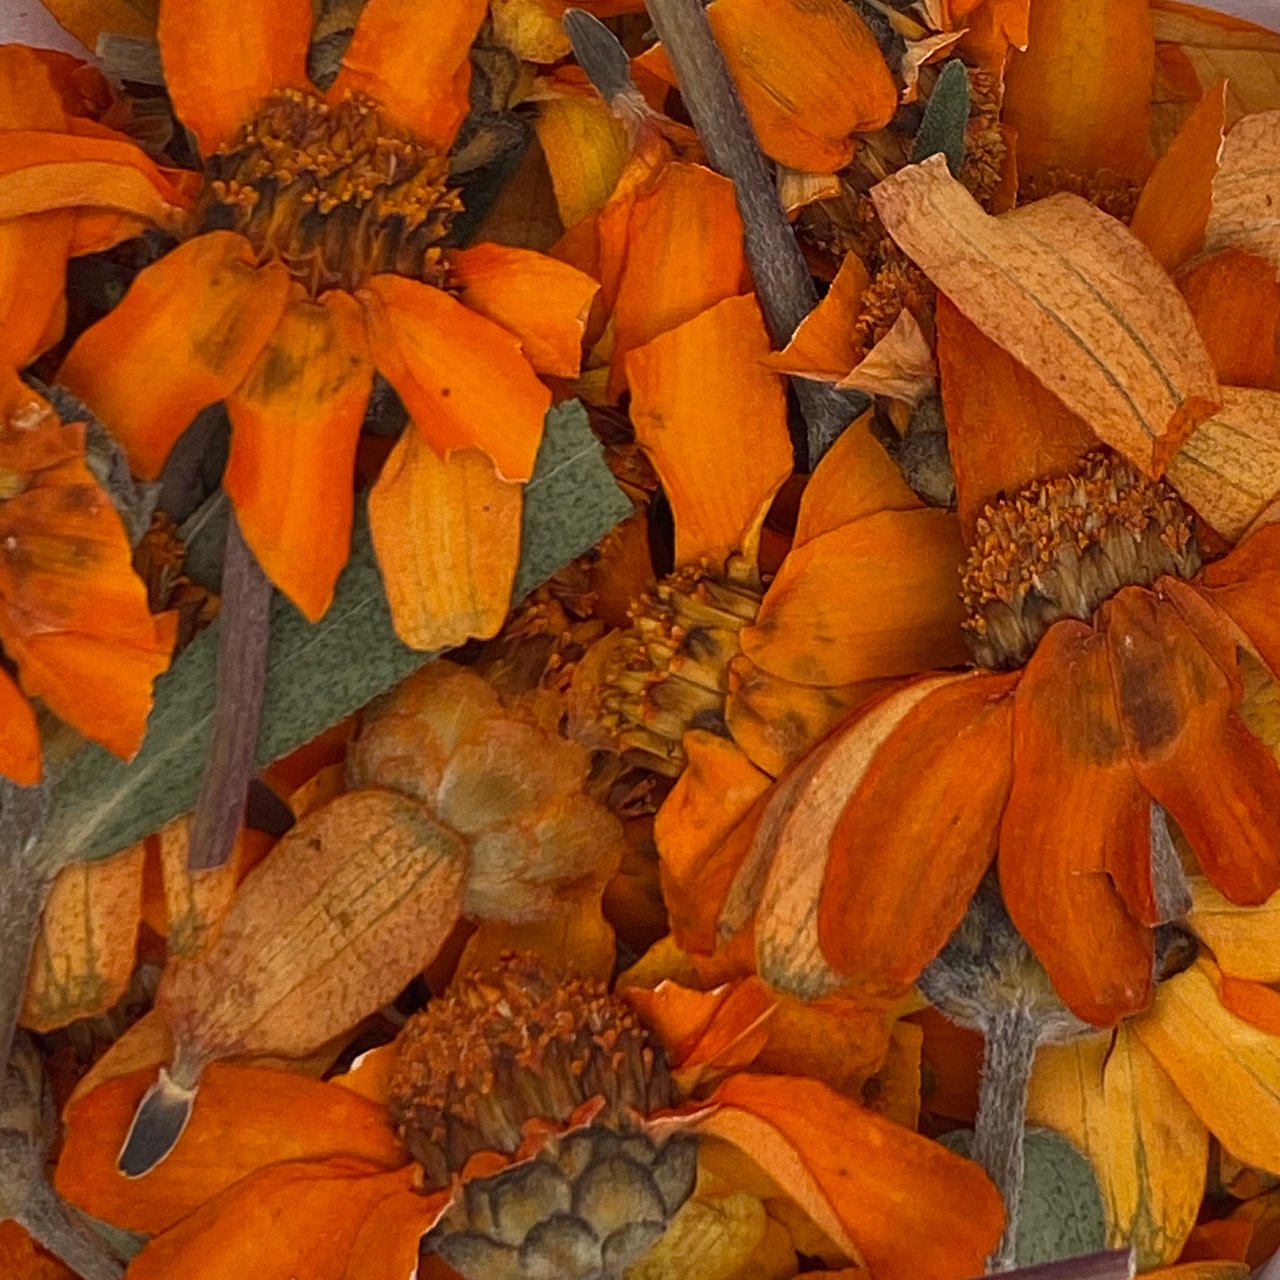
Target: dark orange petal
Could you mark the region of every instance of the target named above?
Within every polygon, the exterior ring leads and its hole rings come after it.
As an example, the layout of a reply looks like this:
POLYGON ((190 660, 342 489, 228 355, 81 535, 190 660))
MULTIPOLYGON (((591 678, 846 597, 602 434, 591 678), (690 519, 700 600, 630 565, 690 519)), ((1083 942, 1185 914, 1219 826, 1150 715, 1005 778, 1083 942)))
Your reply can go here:
POLYGON ((1167 809, 1182 829, 1210 880, 1233 902, 1260 903, 1280 886, 1280 769, 1266 747, 1251 734, 1235 710, 1242 696, 1238 675, 1222 666, 1232 646, 1222 615, 1213 653, 1175 605, 1149 591, 1128 587, 1102 606, 1099 627, 1107 636, 1116 699, 1133 767, 1144 787, 1167 809))
POLYGON ((1226 81, 1205 95, 1146 180, 1129 228, 1149 249, 1166 270, 1172 272, 1202 248, 1212 200, 1212 190, 1224 134, 1226 81))
POLYGON ((7 90, 0 99, 0 130, 20 129, 63 130, 67 128, 67 114, 55 71, 47 58, 48 51, 19 44, 0 45, 0 80, 7 90))
POLYGON ((1069 472, 1098 441, 1086 424, 1002 348, 986 336, 943 295, 937 299, 937 354, 950 450, 956 477, 957 500, 962 527, 969 537, 984 507, 1003 495, 1011 495, 1037 479, 1069 472))
POLYGON ((743 651, 762 668, 798 684, 836 686, 960 663, 968 656, 959 631, 963 616, 955 584, 967 550, 954 515, 939 509, 879 512, 816 537, 789 553, 764 599, 756 623, 742 632, 743 651))
POLYGON ((28 786, 39 782, 42 770, 39 732, 33 708, 14 682, 4 671, 0 669, 0 721, 4 726, 4 732, 0 737, 0 774, 21 785, 28 786))
POLYGON ((1199 578, 1201 593, 1214 605, 1225 613, 1272 671, 1280 679, 1280 636, 1277 632, 1276 619, 1280 617, 1280 524, 1272 523, 1263 526, 1240 542, 1227 556, 1205 567, 1199 578))
POLYGON ((677 566, 704 560, 723 561, 731 552, 745 548, 770 499, 791 472, 792 460, 782 379, 760 363, 769 350, 769 341, 754 294, 728 298, 629 353, 626 368, 632 390, 631 413, 637 440, 653 464, 671 504, 675 522, 677 566))
POLYGON ((500 629, 510 607, 520 547, 523 486, 502 480, 486 455, 475 449, 458 450, 443 459, 411 424, 400 437, 370 493, 369 508, 373 540, 397 635, 409 646, 427 651, 454 647, 473 637, 490 638, 500 629))
POLYGON ((1219 998, 1224 1008, 1236 1016, 1271 1035, 1280 1037, 1280 992, 1273 987, 1243 978, 1220 974, 1216 982, 1219 998))
POLYGON ((250 122, 260 102, 275 90, 309 88, 306 59, 314 15, 309 0, 272 0, 268 5, 255 0, 226 0, 211 8, 201 0, 163 0, 159 8, 158 34, 167 88, 180 121, 195 133, 201 155, 206 157, 232 141, 239 129, 250 122))
POLYGON ((552 394, 538 379, 515 336, 491 320, 471 310, 442 290, 396 275, 374 276, 359 296, 365 307, 376 365, 400 395, 416 427, 442 456, 459 449, 479 448, 490 457, 505 480, 529 479, 552 394))
POLYGON ((579 372, 585 323, 599 285, 586 274, 543 254, 510 246, 485 243, 448 254, 451 287, 458 287, 460 300, 471 309, 499 324, 519 339, 531 366, 539 373, 571 378, 579 372))
POLYGON ((869 410, 842 433, 830 447, 808 481, 801 499, 793 544, 798 547, 822 534, 875 513, 888 510, 902 511, 920 508, 924 505, 906 483, 900 470, 871 432, 873 411, 869 410))
POLYGON ((77 1274, 39 1246, 28 1232, 16 1220, 10 1219, 0 1223, 0 1272, 9 1280, 77 1280, 77 1274))
POLYGON ((715 946, 718 914, 745 852, 745 831, 755 803, 765 794, 771 779, 752 764, 737 746, 723 737, 697 729, 686 734, 684 742, 688 763, 655 818, 654 837, 660 854, 664 892, 670 914, 672 931, 681 945, 691 950, 711 952, 715 946))
POLYGON ((59 380, 96 412, 127 452, 134 470, 146 478, 156 477, 172 445, 200 410, 227 397, 239 386, 266 345, 287 303, 289 273, 278 262, 258 269, 249 243, 231 231, 217 231, 195 237, 142 271, 114 310, 79 337, 61 368, 59 380))
POLYGON ((331 102, 351 93, 365 93, 398 122, 443 153, 448 150, 469 107, 470 46, 487 12, 487 0, 369 0, 359 17, 341 69, 328 94, 331 102))
POLYGON ((969 22, 956 49, 967 61, 999 77, 1003 75, 1011 49, 1026 50, 1030 36, 1029 32, 1031 0, 984 0, 969 15, 969 22))
POLYGON ((413 1167, 409 1166, 409 1177, 388 1178, 387 1183, 395 1189, 377 1204, 368 1215, 353 1241, 342 1280, 386 1280, 390 1277, 410 1277, 420 1274, 416 1270, 421 1264, 419 1250, 422 1236, 433 1226, 449 1202, 451 1190, 425 1194, 412 1186, 413 1167))
POLYGON ((66 1140, 56 1172, 57 1190, 75 1205, 118 1226, 150 1233, 162 1232, 225 1189, 258 1170, 282 1161, 321 1161, 342 1155, 393 1170, 407 1160, 391 1129, 384 1108, 344 1089, 291 1072, 215 1063, 204 1071, 189 1122, 173 1152, 143 1178, 127 1179, 116 1170, 116 1160, 141 1097, 156 1077, 153 1069, 117 1077, 71 1105, 66 1114, 66 1140))
POLYGON ((724 1082, 709 1100, 719 1108, 693 1124, 697 1132, 714 1135, 739 1146, 847 1255, 860 1257, 878 1280, 957 1280, 982 1273, 986 1258, 1001 1234, 1005 1219, 1000 1195, 979 1167, 828 1088, 819 1081, 793 1077, 737 1075, 724 1082))
POLYGON ((1123 177, 1142 179, 1151 165, 1148 119, 1155 60, 1155 46, 1147 0, 1036 0, 1031 6, 1027 52, 1014 54, 1005 80, 1004 119, 1016 130, 1019 174, 1031 178, 1054 168, 1085 177, 1105 168, 1123 177))
POLYGON ((22 369, 61 336, 67 259, 70 255, 76 219, 71 211, 55 211, 0 223, 0 365, 6 369, 22 369))
MULTIPOLYGON (((349 1280, 348 1263, 356 1243, 379 1208, 393 1198, 402 1217, 403 1197, 410 1192, 411 1168, 387 1172, 366 1161, 343 1157, 317 1162, 288 1162, 255 1172, 218 1195, 148 1244, 130 1265, 131 1280, 232 1280, 249 1273, 257 1280, 349 1280)), ((411 1275, 417 1249, 406 1259, 403 1238, 392 1247, 396 1263, 410 1267, 408 1271, 393 1270, 393 1258, 383 1255, 381 1276, 411 1275)), ((428 1199, 419 1196, 428 1227, 448 1201, 446 1195, 428 1199)), ((379 1216, 378 1226, 392 1225, 379 1216)))
POLYGON ((862 358, 863 350, 855 340, 853 327, 862 310, 862 297, 870 283, 870 277, 866 267, 856 253, 847 253, 828 291, 796 329, 784 350, 769 357, 768 364, 779 372, 835 381, 844 378, 862 358))
POLYGON ((1178 284, 1188 304, 1220 379, 1226 384, 1280 390, 1280 283, 1269 260, 1241 249, 1228 249, 1192 266, 1178 277, 1178 284))
POLYGON ((1152 941, 1137 917, 1152 925, 1158 918, 1151 881, 1150 803, 1130 764, 1113 697, 1106 639, 1084 624, 1068 620, 1049 628, 1027 666, 1014 696, 1014 777, 1000 830, 999 872, 1004 898, 1014 923, 1044 964, 1061 998, 1078 1016, 1097 1025, 1112 1025, 1122 1016, 1146 1007, 1152 990, 1152 941))
POLYGON ((235 506, 239 526, 267 576, 314 622, 329 608, 336 577, 348 558, 353 504, 352 478, 356 445, 372 382, 373 370, 360 307, 348 294, 334 290, 312 302, 297 285, 258 359, 237 390, 226 398, 232 429, 230 453, 223 483, 235 506))
MULTIPOLYGON (((740 221, 731 181, 699 165, 667 162, 629 205, 620 191, 603 213, 600 227, 602 260, 624 255, 614 297, 614 340, 610 395, 618 395, 625 387, 624 362, 628 352, 743 290, 747 274, 740 221)), ((609 276, 602 266, 601 279, 607 283, 609 276)))
POLYGON ((998 825, 1011 783, 1013 699, 1017 673, 923 681, 883 700, 841 732, 866 738, 865 764, 833 829, 817 922, 823 951, 837 970, 860 980, 886 984, 912 982, 958 924, 973 893, 995 854, 998 825))

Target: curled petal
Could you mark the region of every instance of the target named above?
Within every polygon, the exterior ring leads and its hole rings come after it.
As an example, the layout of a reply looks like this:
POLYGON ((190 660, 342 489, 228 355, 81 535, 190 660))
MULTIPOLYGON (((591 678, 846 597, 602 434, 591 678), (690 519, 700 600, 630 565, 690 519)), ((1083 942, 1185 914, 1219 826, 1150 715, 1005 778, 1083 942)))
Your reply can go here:
POLYGON ((0 671, 0 720, 5 726, 5 732, 0 737, 0 774, 21 785, 33 785, 40 780, 42 770, 39 733, 33 708, 7 673, 0 671))
POLYGON ((1178 282, 1222 382, 1239 387, 1280 388, 1280 286, 1274 266, 1264 257, 1233 247, 1198 262, 1179 275, 1178 282))

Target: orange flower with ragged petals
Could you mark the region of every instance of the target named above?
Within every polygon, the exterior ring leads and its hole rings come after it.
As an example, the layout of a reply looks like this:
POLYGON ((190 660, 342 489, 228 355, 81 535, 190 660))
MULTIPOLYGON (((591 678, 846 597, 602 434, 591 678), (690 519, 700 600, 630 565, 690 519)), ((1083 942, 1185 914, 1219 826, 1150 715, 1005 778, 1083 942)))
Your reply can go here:
POLYGON ((427 1275, 436 1256, 474 1280, 536 1274, 553 1256, 564 1279, 597 1274, 604 1262, 622 1266, 648 1252, 695 1189, 695 1136, 715 1137, 739 1147, 769 1173, 846 1259, 857 1259, 882 1280, 925 1274, 957 1280, 979 1271, 1004 1222, 998 1195, 979 1168, 811 1079, 755 1074, 749 1066, 767 1040, 771 1001, 754 985, 703 994, 666 987, 633 1003, 593 981, 554 978, 523 956, 459 982, 408 1023, 395 1043, 366 1056, 349 1075, 326 1084, 289 1072, 228 1065, 210 1068, 186 1130, 168 1159, 139 1179, 124 1179, 113 1164, 148 1072, 111 1080, 70 1106, 56 1186, 73 1203, 108 1222, 155 1234, 130 1267, 131 1280, 187 1275, 192 1280, 229 1280, 250 1263, 259 1280, 352 1280, 412 1273, 420 1261, 427 1275))
POLYGON ((150 615, 145 588, 132 569, 130 541, 109 497, 86 466, 83 423, 63 423, 46 401, 9 372, 0 391, 0 681, 0 774, 22 784, 35 784, 42 775, 37 717, 27 697, 40 698, 59 718, 121 757, 130 758, 141 744, 150 708, 154 678, 167 668, 175 637, 175 615, 150 615))
MULTIPOLYGON (((443 247, 460 204, 449 184, 448 150, 468 109, 469 46, 487 10, 482 0, 425 5, 404 0, 372 0, 364 9, 335 83, 322 95, 307 81, 306 60, 313 10, 308 0, 262 5, 241 0, 212 9, 190 0, 164 0, 158 34, 170 95, 204 157, 204 179, 185 243, 140 273, 120 305, 78 339, 61 370, 61 379, 88 403, 121 441, 138 473, 154 477, 178 437, 201 408, 224 401, 233 427, 225 483, 246 538, 270 578, 313 620, 324 612, 347 554, 352 517, 354 452, 376 368, 393 385, 414 420, 374 494, 378 553, 405 533, 378 520, 377 496, 397 479, 434 508, 468 505, 465 492, 496 472, 515 495, 502 505, 519 522, 518 484, 529 479, 551 394, 538 375, 576 373, 583 322, 596 284, 565 265, 530 251, 486 244, 459 251, 443 247)), ((504 612, 516 558, 514 541, 504 536, 497 594, 504 612)))

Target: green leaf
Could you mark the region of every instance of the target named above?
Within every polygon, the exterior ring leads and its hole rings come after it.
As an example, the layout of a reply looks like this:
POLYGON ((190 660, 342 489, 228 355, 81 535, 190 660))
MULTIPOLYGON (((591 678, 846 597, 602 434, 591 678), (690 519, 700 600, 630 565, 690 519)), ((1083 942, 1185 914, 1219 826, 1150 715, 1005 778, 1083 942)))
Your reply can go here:
MULTIPOLYGON (((1025 1132, 1025 1172, 1016 1238, 1016 1265, 1027 1266, 1077 1257, 1106 1248, 1106 1228, 1101 1194, 1090 1162, 1067 1139, 1047 1129, 1030 1128, 1025 1132)), ((965 1156, 970 1155, 973 1133, 967 1129, 944 1135, 943 1144, 965 1156)))
POLYGON ((969 83, 967 70, 962 62, 957 59, 948 62, 942 69, 926 108, 912 148, 911 163, 919 163, 936 153, 944 154, 953 177, 958 174, 965 157, 965 133, 969 116, 969 83))
MULTIPOLYGON (((156 698, 143 748, 128 764, 93 745, 78 753, 55 788, 49 820, 33 859, 50 876, 66 863, 103 857, 137 840, 194 805, 206 758, 213 719, 217 624, 198 636, 156 686, 156 698)), ((269 664, 257 761, 263 767, 324 730, 437 655, 407 648, 395 637, 369 534, 366 514, 358 514, 350 560, 340 579, 332 606, 321 621, 311 625, 278 593, 273 603, 269 664)), ((594 543, 631 509, 606 467, 582 406, 572 401, 552 411, 525 500, 522 555, 513 596, 516 601, 594 543)))

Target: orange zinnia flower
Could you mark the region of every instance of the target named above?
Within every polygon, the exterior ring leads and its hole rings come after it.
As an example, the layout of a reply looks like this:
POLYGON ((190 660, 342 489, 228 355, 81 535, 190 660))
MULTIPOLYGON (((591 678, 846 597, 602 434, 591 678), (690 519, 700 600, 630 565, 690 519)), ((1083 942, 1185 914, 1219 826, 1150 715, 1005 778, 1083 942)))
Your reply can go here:
POLYGON ((149 1072, 116 1078, 71 1105, 56 1185, 69 1200, 104 1220, 156 1235, 129 1267, 132 1280, 184 1275, 194 1280, 229 1280, 250 1263, 258 1280, 344 1280, 411 1274, 435 1255, 474 1280, 530 1274, 541 1257, 567 1280, 623 1266, 648 1252, 694 1189, 697 1135, 717 1136, 741 1148, 770 1174, 847 1259, 860 1259, 874 1277, 963 1277, 979 1271, 1003 1224, 998 1194, 977 1167, 810 1079, 753 1074, 748 1068, 765 1041, 771 1002, 758 988, 726 989, 706 995, 664 988, 640 1001, 640 1012, 595 981, 551 978, 530 958, 465 978, 408 1023, 395 1043, 366 1056, 350 1074, 327 1084, 288 1072, 232 1065, 210 1067, 187 1129, 168 1159, 140 1179, 123 1178, 114 1158, 149 1072), (711 1089, 705 1101, 679 1101, 711 1089))
POLYGON ((144 586, 132 569, 130 545, 123 523, 85 462, 83 424, 61 422, 50 405, 10 372, 0 384, 0 635, 4 656, 17 670, 17 680, 0 664, 0 774, 23 784, 35 784, 42 774, 36 714, 24 695, 41 698, 54 713, 88 737, 126 759, 137 751, 145 732, 153 679, 168 666, 176 629, 176 615, 151 616, 144 586))
MULTIPOLYGON (((225 482, 244 534, 268 575, 312 619, 324 613, 349 550, 354 452, 375 369, 387 378, 410 412, 415 432, 440 456, 485 454, 509 483, 529 479, 551 394, 538 375, 576 373, 585 311, 597 286, 578 271, 531 251, 486 244, 460 251, 443 247, 460 202, 449 186, 448 150, 468 109, 469 46, 487 10, 482 0, 425 5, 404 0, 372 0, 363 11, 337 79, 324 95, 309 85, 305 65, 313 12, 309 0, 286 0, 266 6, 239 0, 211 9, 195 0, 163 0, 158 33, 170 95, 204 156, 204 180, 185 243, 140 274, 118 307, 78 339, 60 374, 119 437, 139 473, 154 477, 176 439, 202 407, 224 401, 233 427, 225 482)), ((403 441, 393 470, 431 462, 403 441)), ((467 480, 435 478, 437 497, 467 480)))

